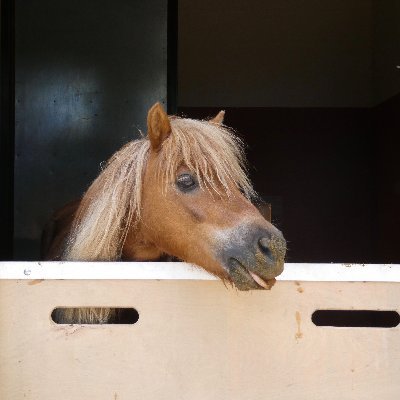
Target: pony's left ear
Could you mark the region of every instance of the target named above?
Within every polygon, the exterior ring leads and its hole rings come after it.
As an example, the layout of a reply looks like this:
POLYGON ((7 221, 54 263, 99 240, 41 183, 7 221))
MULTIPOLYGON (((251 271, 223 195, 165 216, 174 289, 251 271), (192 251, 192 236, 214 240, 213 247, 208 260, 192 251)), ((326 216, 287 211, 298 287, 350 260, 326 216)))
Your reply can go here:
POLYGON ((210 119, 210 121, 208 122, 214 123, 220 125, 222 124, 224 119, 225 113, 224 109, 223 111, 222 109, 214 118, 210 119))
POLYGON ((152 147, 154 151, 159 151, 164 140, 170 135, 171 131, 171 126, 167 114, 164 110, 160 103, 156 102, 150 109, 148 113, 147 119, 148 135, 152 147))

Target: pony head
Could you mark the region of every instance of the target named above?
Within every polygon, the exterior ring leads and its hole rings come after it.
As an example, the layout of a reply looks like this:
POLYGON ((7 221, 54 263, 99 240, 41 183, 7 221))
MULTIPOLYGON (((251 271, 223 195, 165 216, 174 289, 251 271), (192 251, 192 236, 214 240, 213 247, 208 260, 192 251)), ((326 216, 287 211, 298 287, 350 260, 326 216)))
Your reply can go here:
POLYGON ((242 141, 223 125, 223 111, 210 121, 202 121, 168 116, 158 102, 148 111, 148 136, 129 143, 112 156, 104 170, 88 189, 80 204, 64 258, 74 260, 158 260, 167 255, 195 264, 224 279, 233 282, 237 288, 243 290, 269 288, 271 281, 283 271, 286 243, 281 232, 264 218, 250 201, 255 194, 246 173, 242 141))

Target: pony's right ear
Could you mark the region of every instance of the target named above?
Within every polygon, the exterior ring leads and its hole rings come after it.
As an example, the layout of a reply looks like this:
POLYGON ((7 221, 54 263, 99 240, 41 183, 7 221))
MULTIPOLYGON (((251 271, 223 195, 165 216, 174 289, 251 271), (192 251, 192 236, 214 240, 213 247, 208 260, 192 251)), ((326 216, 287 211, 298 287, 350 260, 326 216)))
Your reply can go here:
POLYGON ((160 103, 156 102, 150 109, 148 113, 147 120, 148 136, 152 147, 154 151, 159 151, 164 140, 170 135, 171 131, 171 126, 167 115, 160 103))

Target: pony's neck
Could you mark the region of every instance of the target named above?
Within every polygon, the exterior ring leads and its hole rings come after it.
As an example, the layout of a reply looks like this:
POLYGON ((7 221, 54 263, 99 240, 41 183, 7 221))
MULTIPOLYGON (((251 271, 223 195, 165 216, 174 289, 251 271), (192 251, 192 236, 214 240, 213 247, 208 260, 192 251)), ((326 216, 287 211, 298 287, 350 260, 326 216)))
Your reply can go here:
POLYGON ((152 243, 148 241, 140 230, 141 229, 136 229, 129 232, 122 250, 121 259, 125 261, 159 261, 164 259, 166 255, 152 243))

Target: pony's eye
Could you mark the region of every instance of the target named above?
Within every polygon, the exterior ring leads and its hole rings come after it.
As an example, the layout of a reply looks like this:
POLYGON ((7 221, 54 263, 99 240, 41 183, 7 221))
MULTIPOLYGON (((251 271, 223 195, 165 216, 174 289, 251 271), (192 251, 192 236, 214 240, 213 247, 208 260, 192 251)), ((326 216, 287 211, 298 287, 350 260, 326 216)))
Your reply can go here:
POLYGON ((182 174, 177 177, 176 184, 181 191, 186 192, 187 192, 194 189, 197 185, 197 183, 193 176, 187 173, 183 173, 185 174, 182 174))

